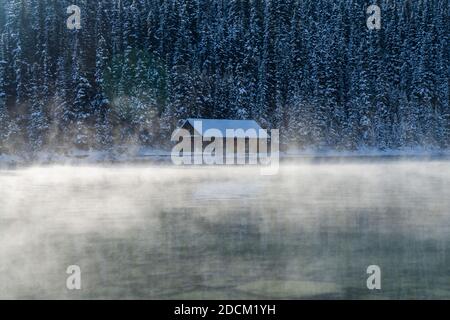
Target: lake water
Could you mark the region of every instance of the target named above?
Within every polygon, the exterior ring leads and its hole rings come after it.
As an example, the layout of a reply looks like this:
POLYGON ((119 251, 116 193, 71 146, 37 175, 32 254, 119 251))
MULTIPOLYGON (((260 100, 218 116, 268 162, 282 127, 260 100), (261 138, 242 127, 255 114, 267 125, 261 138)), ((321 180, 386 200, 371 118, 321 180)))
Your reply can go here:
POLYGON ((119 299, 277 299, 346 298, 359 299, 450 298, 450 161, 398 161, 357 162, 291 163, 282 166, 278 175, 263 177, 255 167, 222 167, 178 168, 168 166, 44 167, 0 171, 0 298, 119 299), (72 292, 66 288, 66 268, 76 264, 81 268, 82 290, 72 292), (371 264, 381 267, 382 290, 367 290, 367 269, 371 264))

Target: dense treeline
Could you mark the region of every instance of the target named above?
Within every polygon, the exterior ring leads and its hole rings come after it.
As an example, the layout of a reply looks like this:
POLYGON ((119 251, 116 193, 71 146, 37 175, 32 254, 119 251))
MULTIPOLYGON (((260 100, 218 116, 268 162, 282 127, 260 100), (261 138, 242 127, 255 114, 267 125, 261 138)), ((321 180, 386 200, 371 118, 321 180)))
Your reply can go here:
POLYGON ((255 119, 266 127, 279 128, 284 141, 301 146, 330 147, 339 149, 412 147, 417 146, 450 147, 448 0, 389 0, 377 1, 339 0, 95 0, 0 0, 0 153, 43 150, 49 147, 72 146, 83 148, 109 149, 116 145, 136 144, 158 146, 167 143, 177 120, 188 117, 255 119), (366 8, 375 3, 382 8, 382 30, 368 30, 366 8), (73 4, 81 8, 81 30, 69 30, 66 25, 68 6, 73 4))

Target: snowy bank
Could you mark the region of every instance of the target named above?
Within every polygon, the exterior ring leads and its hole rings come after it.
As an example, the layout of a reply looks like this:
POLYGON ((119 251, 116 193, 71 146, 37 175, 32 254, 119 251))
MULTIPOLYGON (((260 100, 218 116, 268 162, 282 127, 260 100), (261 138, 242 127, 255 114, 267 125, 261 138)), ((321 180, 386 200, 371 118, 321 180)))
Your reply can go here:
POLYGON ((322 150, 312 149, 288 149, 284 154, 284 158, 309 157, 450 157, 450 149, 427 148, 417 147, 415 148, 409 148, 387 149, 382 150, 371 148, 362 148, 355 150, 345 150, 341 151, 329 149, 322 150))
MULTIPOLYGON (((0 155, 0 168, 33 165, 40 165, 63 164, 69 165, 94 164, 132 163, 171 164, 171 151, 159 148, 137 147, 130 148, 120 147, 112 151, 107 151, 89 150, 87 151, 74 149, 64 153, 50 152, 40 152, 33 155, 0 155)), ((361 149, 353 151, 320 150, 310 149, 289 149, 285 152, 280 153, 281 160, 309 159, 313 158, 322 159, 329 159, 372 158, 419 158, 423 159, 434 158, 450 158, 450 150, 418 148, 402 148, 400 149, 388 149, 384 150, 374 149, 361 149)))

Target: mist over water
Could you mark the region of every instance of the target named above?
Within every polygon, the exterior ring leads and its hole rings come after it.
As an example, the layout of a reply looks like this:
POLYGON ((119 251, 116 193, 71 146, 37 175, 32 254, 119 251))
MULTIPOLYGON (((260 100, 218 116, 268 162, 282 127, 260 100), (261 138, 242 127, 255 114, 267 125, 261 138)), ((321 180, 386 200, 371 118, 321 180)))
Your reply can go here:
POLYGON ((94 299, 117 298, 198 299, 284 298, 297 299, 320 298, 450 298, 450 161, 410 161, 327 163, 298 162, 282 165, 277 176, 261 176, 258 167, 162 167, 129 166, 91 167, 59 166, 0 171, 0 298, 29 298, 94 299), (366 268, 370 265, 379 265, 382 271, 382 291, 369 291, 366 286, 366 268), (68 265, 80 265, 82 272, 82 291, 69 291, 66 287, 68 265))

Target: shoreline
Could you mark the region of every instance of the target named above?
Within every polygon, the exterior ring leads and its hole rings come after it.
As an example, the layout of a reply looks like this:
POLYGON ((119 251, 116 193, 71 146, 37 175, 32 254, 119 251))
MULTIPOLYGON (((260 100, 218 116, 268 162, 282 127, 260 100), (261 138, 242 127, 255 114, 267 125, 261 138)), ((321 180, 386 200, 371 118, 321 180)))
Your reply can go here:
MULTIPOLYGON (((0 169, 9 169, 24 168, 34 166, 71 165, 71 166, 94 165, 106 166, 127 165, 136 165, 173 166, 170 156, 170 152, 159 150, 148 150, 145 152, 114 154, 96 151, 86 152, 78 152, 71 155, 62 155, 55 153, 42 153, 38 154, 34 157, 0 155, 0 169)), ((428 151, 420 150, 393 150, 383 151, 379 150, 339 151, 330 151, 294 150, 280 153, 280 163, 301 162, 315 163, 330 162, 379 162, 408 160, 411 161, 429 161, 450 160, 450 150, 432 150, 428 151)))

